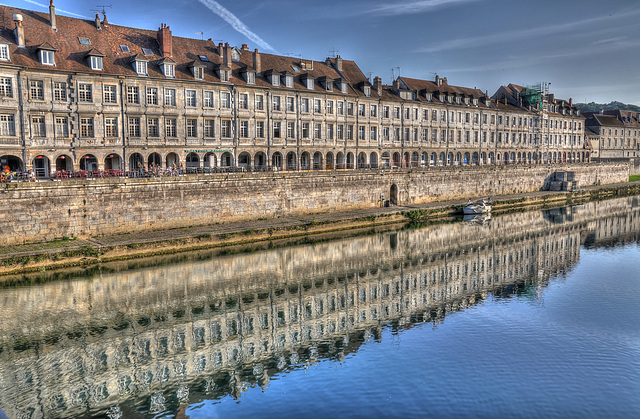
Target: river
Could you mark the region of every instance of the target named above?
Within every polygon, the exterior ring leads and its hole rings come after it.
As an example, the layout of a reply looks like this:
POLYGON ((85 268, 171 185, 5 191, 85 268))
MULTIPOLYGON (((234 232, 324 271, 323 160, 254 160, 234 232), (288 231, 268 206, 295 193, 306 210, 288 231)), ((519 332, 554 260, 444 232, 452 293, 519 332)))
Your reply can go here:
POLYGON ((637 417, 640 407, 640 206, 638 196, 551 210, 513 213, 482 220, 366 231, 353 237, 238 252, 209 251, 165 258, 107 264, 93 268, 8 280, 0 285, 0 408, 10 418, 94 417, 327 417, 558 417, 637 417))

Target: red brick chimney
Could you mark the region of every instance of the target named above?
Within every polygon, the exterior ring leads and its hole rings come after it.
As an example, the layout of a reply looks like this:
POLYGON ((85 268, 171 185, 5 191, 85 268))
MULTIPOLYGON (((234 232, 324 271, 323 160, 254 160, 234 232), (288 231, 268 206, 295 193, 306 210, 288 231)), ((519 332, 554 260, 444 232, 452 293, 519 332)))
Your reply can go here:
POLYGON ((160 46, 160 51, 163 57, 172 57, 172 36, 170 28, 166 24, 162 23, 157 33, 157 39, 160 46))
POLYGON ((261 72, 261 58, 257 48, 254 50, 253 57, 253 66, 257 74, 261 72))
POLYGON ((231 68, 232 64, 231 53, 231 48, 228 43, 225 43, 224 48, 224 63, 227 67, 231 68))
POLYGON ((109 23, 108 22, 106 13, 103 13, 103 17, 104 17, 103 21, 103 25, 106 29, 109 25, 109 23))
POLYGON ((224 43, 220 42, 218 44, 218 52, 220 57, 223 58, 224 56, 223 48, 223 44, 224 43))
POLYGON ((569 100, 569 106, 572 107, 573 105, 573 101, 571 97, 569 100))
POLYGON ((376 89, 378 96, 382 96, 382 81, 380 77, 378 76, 377 75, 374 79, 373 85, 374 89, 376 89))

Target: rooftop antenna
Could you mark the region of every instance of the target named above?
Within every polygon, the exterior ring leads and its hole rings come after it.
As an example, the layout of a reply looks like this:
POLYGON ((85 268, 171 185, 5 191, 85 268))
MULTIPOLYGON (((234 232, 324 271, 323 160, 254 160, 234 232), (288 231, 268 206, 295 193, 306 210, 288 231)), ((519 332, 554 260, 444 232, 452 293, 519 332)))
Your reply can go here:
POLYGON ((301 61, 302 59, 302 54, 292 53, 286 53, 285 55, 292 57, 298 57, 301 61))
POLYGON ((368 72, 367 74, 367 78, 369 82, 371 82, 371 78, 373 73, 372 72, 368 72))
POLYGON ((203 31, 200 31, 195 33, 196 35, 200 34, 201 36, 201 40, 203 40, 203 31))
POLYGON ((330 52, 329 50, 329 53, 332 58, 336 58, 337 54, 338 56, 339 50, 336 50, 335 45, 330 52))
POLYGON ((101 12, 103 15, 103 17, 106 17, 106 12, 105 8, 110 8, 113 6, 111 5, 97 5, 95 6, 102 9, 92 9, 91 11, 97 12, 101 12))

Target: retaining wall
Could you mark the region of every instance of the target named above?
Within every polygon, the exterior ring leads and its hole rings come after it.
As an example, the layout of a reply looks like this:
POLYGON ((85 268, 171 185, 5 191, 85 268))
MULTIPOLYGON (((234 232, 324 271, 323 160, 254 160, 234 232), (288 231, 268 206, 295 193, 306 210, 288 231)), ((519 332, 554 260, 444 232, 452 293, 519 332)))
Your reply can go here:
POLYGON ((555 171, 573 171, 580 186, 628 182, 629 162, 581 165, 528 166, 443 167, 392 171, 359 171, 219 174, 184 176, 173 178, 130 179, 123 178, 7 184, 0 195, 4 209, 0 219, 0 241, 5 244, 50 240, 55 238, 165 229, 223 222, 299 215, 319 212, 368 208, 381 205, 384 201, 392 199, 392 190, 397 189, 398 204, 408 204, 536 191, 542 189, 555 171))

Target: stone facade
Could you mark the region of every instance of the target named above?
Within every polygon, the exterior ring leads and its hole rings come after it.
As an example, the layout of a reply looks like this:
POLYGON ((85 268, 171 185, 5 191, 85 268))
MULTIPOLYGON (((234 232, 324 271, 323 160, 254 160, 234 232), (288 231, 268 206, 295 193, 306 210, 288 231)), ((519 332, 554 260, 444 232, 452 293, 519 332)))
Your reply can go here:
POLYGON ((55 239, 65 236, 84 236, 212 224, 220 222, 270 218, 328 211, 349 210, 379 206, 386 202, 402 204, 420 203, 487 195, 499 195, 544 190, 555 171, 573 171, 579 185, 607 184, 628 181, 629 167, 627 163, 614 164, 459 167, 449 166, 434 168, 390 171, 378 170, 337 171, 333 172, 245 173, 194 175, 173 178, 125 179, 119 178, 38 183, 11 184, 1 195, 6 207, 12 209, 10 216, 0 218, 0 240, 7 244, 55 239))

